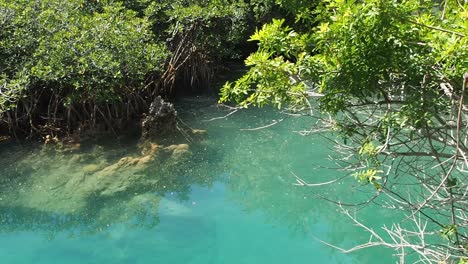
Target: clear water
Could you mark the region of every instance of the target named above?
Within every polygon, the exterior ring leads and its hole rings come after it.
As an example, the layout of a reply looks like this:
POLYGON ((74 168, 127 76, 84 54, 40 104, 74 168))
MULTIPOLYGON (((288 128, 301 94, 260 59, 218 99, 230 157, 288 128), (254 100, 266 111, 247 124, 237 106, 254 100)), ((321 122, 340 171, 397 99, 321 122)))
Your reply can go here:
MULTIPOLYGON (((346 249, 369 240, 368 235, 341 213, 336 205, 319 198, 324 197, 335 200, 352 202, 363 201, 374 191, 371 187, 361 187, 351 178, 342 183, 321 187, 303 187, 295 185, 294 173, 310 183, 332 180, 343 175, 329 159, 331 145, 321 136, 304 137, 292 131, 307 129, 312 121, 306 118, 286 118, 283 122, 265 129, 250 131, 241 129, 263 126, 284 116, 271 110, 245 110, 223 119, 207 120, 227 114, 226 110, 216 107, 213 100, 204 99, 179 104, 180 116, 189 127, 208 130, 206 135, 192 137, 191 143, 182 137, 178 142, 160 142, 156 157, 146 162, 136 139, 110 139, 81 145, 79 150, 56 151, 50 147, 36 146, 0 145, 0 263, 16 264, 93 263, 145 264, 150 263, 272 263, 396 263, 391 250, 381 249, 369 249, 347 254, 321 243, 319 239, 346 249), (188 151, 184 146, 178 153, 168 146, 183 146, 178 144, 188 144, 188 151)), ((369 206, 359 211, 360 220, 376 228, 393 221, 393 216, 369 206)))

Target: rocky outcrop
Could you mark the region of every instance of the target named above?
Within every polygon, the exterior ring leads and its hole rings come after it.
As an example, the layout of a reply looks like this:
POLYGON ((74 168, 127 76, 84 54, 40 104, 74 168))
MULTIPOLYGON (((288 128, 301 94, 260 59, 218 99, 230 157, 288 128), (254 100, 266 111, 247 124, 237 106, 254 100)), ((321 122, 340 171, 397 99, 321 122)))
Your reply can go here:
POLYGON ((177 112, 172 104, 163 100, 159 95, 150 105, 149 111, 142 121, 142 140, 154 140, 163 137, 169 136, 175 134, 177 127, 177 112))

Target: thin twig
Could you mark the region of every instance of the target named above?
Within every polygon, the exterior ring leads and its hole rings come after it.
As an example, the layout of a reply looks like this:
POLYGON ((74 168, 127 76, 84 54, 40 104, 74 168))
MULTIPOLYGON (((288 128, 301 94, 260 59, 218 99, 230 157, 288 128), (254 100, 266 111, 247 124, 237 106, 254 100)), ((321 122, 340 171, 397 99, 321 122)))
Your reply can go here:
POLYGON ((263 129, 271 127, 285 120, 287 118, 284 118, 277 120, 267 125, 254 128, 242 129, 239 130, 243 131, 254 131, 263 129))

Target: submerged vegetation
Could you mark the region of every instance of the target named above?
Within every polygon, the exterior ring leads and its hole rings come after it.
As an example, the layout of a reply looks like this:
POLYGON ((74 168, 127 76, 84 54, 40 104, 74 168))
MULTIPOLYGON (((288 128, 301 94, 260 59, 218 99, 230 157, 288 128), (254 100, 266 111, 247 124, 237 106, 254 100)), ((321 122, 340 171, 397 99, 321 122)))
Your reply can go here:
MULTIPOLYGON (((209 90, 209 85, 219 69, 246 57, 247 72, 235 82, 226 84, 221 91, 221 102, 236 102, 241 107, 273 105, 291 116, 309 116, 314 127, 298 132, 306 135, 334 130, 336 137, 326 135, 335 142, 340 164, 349 172, 349 176, 373 191, 365 203, 353 204, 321 197, 338 205, 347 216, 370 235, 369 242, 343 251, 348 252, 367 247, 382 246, 397 250, 402 264, 415 251, 424 263, 464 263, 467 259, 468 235, 467 231, 468 113, 466 90, 468 83, 468 3, 462 0, 363 0, 298 1, 294 0, 243 1, 213 0, 206 1, 186 0, 106 0, 102 1, 76 0, 5 0, 0 3, 0 142, 6 134, 19 138, 41 136, 47 143, 68 137, 75 141, 87 133, 104 131, 116 134, 127 128, 148 128, 161 127, 151 115, 163 114, 175 134, 178 129, 189 142, 192 136, 175 125, 177 118, 173 106, 164 102, 180 95, 209 90), (373 202, 389 210, 397 210, 406 214, 401 222, 377 231, 363 224, 353 211, 373 202), (167 116, 164 109, 170 109, 172 114, 167 116)), ((162 147, 145 141, 138 154, 114 160, 102 160, 87 164, 50 186, 56 186, 60 196, 79 203, 69 208, 88 208, 90 199, 118 199, 136 189, 157 189, 179 179, 168 176, 152 177, 150 172, 166 170, 161 165, 184 169, 197 163, 183 164, 190 147, 179 143, 162 147)), ((69 206, 25 197, 1 202, 16 208, 34 208, 34 202, 59 206, 50 210, 65 210, 69 206)), ((308 188, 328 183, 311 184, 296 174, 298 185, 308 188)), ((20 179, 11 174, 0 179, 8 187, 7 181, 20 179)), ((160 197, 139 198, 157 203, 160 197)), ((159 129, 143 134, 160 135, 159 129)), ((30 193, 52 192, 56 190, 36 190, 30 193)), ((189 180, 179 185, 187 188, 189 180)))

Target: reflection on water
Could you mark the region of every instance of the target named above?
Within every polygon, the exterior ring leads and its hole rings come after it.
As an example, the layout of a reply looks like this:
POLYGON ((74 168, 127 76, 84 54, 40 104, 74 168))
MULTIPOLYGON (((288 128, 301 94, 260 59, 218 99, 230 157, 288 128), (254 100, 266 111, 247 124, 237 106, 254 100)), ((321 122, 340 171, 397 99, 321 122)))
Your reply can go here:
MULTIPOLYGON (((329 165, 327 144, 319 138, 306 138, 290 131, 307 128, 308 120, 288 119, 268 129, 249 131, 239 129, 264 125, 272 120, 281 118, 280 114, 269 110, 251 110, 233 115, 228 118, 209 122, 203 121, 226 114, 223 110, 215 107, 212 100, 182 103, 181 117, 190 127, 207 129, 207 134, 189 142, 183 138, 177 141, 140 145, 133 140, 84 145, 78 149, 62 148, 60 152, 54 148, 42 146, 26 147, 0 145, 0 255, 10 263, 151 263, 158 261, 166 263, 304 263, 362 263, 382 261, 381 251, 367 251, 351 255, 343 255, 313 239, 311 234, 341 246, 351 246, 368 239, 338 212, 335 205, 316 199, 317 194, 334 199, 365 199, 369 194, 356 192, 354 180, 341 185, 324 186, 319 189, 296 186, 293 172, 309 182, 320 182, 341 176, 338 171, 323 169, 329 165), (26 240, 30 249, 26 255, 22 249, 26 240)), ((363 214, 368 222, 379 226, 390 218, 376 211, 363 214)))

